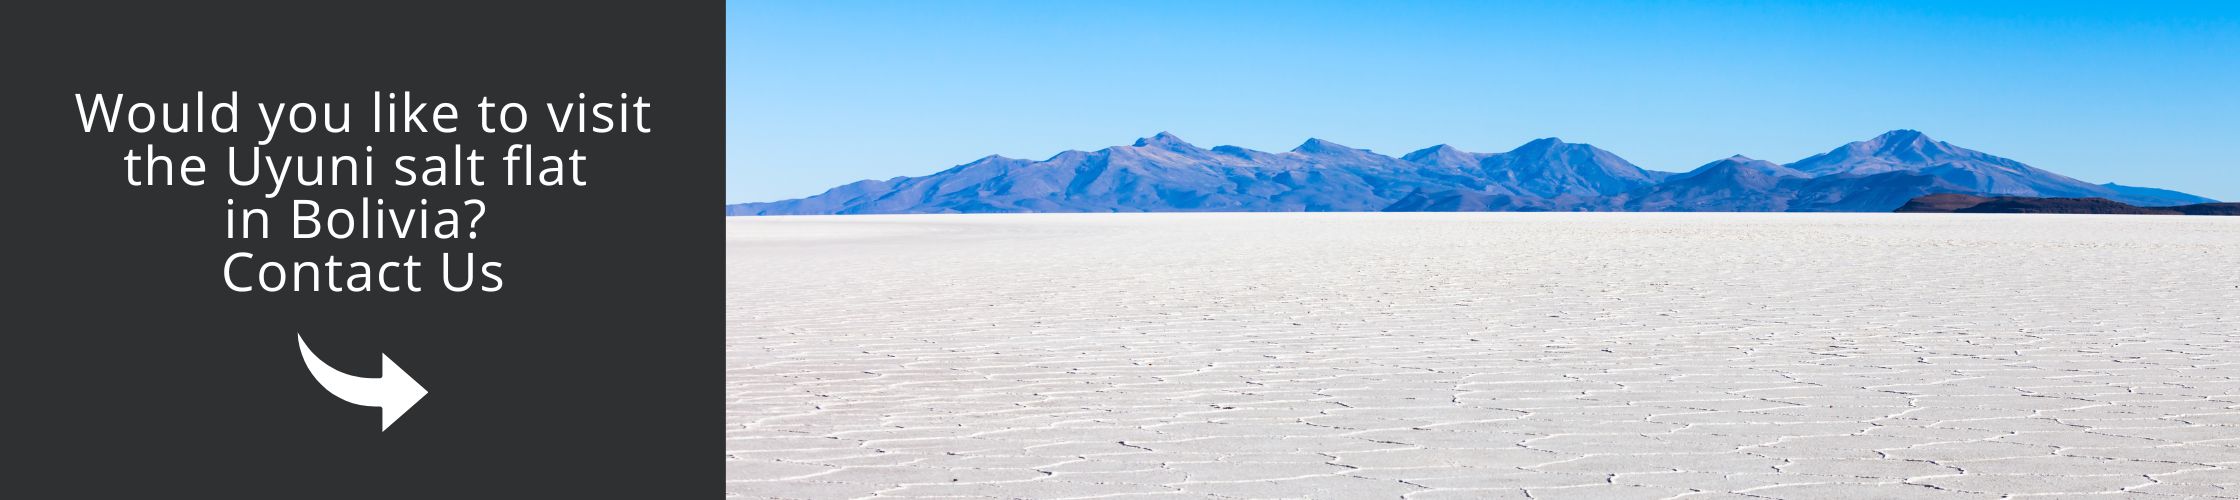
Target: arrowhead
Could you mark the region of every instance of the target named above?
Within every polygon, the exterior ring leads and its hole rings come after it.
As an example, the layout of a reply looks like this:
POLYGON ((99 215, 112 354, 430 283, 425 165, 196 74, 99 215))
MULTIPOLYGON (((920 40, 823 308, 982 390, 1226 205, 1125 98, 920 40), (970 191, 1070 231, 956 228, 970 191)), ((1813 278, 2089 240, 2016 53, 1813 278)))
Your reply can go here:
POLYGON ((382 357, 382 376, 380 380, 383 394, 381 408, 382 427, 383 432, 429 392, 385 354, 382 357))

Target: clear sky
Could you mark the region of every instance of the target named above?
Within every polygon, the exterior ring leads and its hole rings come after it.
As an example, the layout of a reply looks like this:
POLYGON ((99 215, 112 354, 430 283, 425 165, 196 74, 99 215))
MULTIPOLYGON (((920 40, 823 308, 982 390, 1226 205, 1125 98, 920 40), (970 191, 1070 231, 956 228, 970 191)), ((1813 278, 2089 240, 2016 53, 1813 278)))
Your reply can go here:
POLYGON ((1285 152, 1311 136, 1391 155, 1445 142, 1468 151, 1501 152, 1541 136, 1594 144, 1646 168, 1679 172, 1736 153, 1784 164, 1898 127, 2089 181, 2172 188, 2225 200, 2240 200, 2240 2, 1315 2, 1123 1, 1007 2, 733 2, 728 12, 728 203, 804 197, 853 180, 927 174, 990 154, 1039 160, 1067 149, 1095 150, 1167 130, 1204 148, 1227 144, 1285 152))

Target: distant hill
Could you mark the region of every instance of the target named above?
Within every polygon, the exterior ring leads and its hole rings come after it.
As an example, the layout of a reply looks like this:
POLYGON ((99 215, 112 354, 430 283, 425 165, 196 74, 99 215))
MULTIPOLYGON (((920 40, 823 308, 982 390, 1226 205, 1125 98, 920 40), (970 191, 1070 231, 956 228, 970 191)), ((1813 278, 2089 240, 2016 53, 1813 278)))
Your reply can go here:
POLYGON ((2007 159, 1933 140, 1914 130, 1896 130, 1785 165, 1735 155, 1680 174, 1643 169, 1604 149, 1550 138, 1537 139, 1502 153, 1473 153, 1440 144, 1395 158, 1314 138, 1287 152, 1271 153, 1230 146, 1201 148, 1164 132, 1128 144, 1091 151, 1066 151, 1040 161, 990 156, 925 176, 857 181, 802 199, 727 205, 727 215, 1032 212, 1281 211, 1889 211, 1925 194, 1954 193, 1993 196, 2101 198, 2142 206, 2188 205, 2215 201, 2177 191, 2110 184, 2094 185, 2007 159))
POLYGON ((2134 204, 2152 207, 2216 203, 2218 200, 2170 190, 2153 188, 2128 186, 2111 183, 2106 183, 2100 185, 2117 193, 2134 204))
POLYGON ((2057 198, 2005 196, 1989 197, 1961 194, 1948 193, 1916 197, 1894 211, 1916 213, 2029 213, 2096 214, 2173 215, 2207 215, 2240 216, 2240 203, 2208 203, 2163 207, 2142 207, 2103 198, 2057 198))
POLYGON ((1905 204, 1894 210, 1895 212, 1916 213, 1950 213, 1975 206, 1990 200, 1989 197, 1955 193, 1944 193, 1918 197, 1910 200, 1905 204))
POLYGON ((1805 175, 1793 169, 1761 160, 1735 155, 1668 178, 1662 182, 1632 190, 1601 201, 1596 208, 1631 211, 1786 211, 1794 197, 1794 188, 1783 183, 1803 179, 1805 175))

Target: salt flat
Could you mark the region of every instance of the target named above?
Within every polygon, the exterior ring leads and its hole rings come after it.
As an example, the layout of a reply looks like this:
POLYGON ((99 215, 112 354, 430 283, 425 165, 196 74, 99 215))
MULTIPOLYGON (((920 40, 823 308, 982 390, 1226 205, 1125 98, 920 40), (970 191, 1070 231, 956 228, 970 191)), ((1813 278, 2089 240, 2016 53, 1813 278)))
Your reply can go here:
POLYGON ((1038 498, 1985 498, 2120 492, 2139 496, 2240 497, 2240 217, 1905 214, 1359 213, 1353 214, 1051 214, 727 218, 727 494, 744 498, 959 497, 1038 498))

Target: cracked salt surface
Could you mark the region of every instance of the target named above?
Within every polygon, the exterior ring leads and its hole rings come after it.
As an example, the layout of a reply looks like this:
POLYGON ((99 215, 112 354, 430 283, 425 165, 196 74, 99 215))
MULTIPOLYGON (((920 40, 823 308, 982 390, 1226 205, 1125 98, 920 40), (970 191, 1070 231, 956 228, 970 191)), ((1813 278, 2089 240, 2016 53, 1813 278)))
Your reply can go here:
POLYGON ((977 497, 1000 498, 2048 498, 2092 494, 2240 499, 2240 218, 1919 214, 1141 214, 783 217, 727 219, 727 496, 739 498, 977 497))

